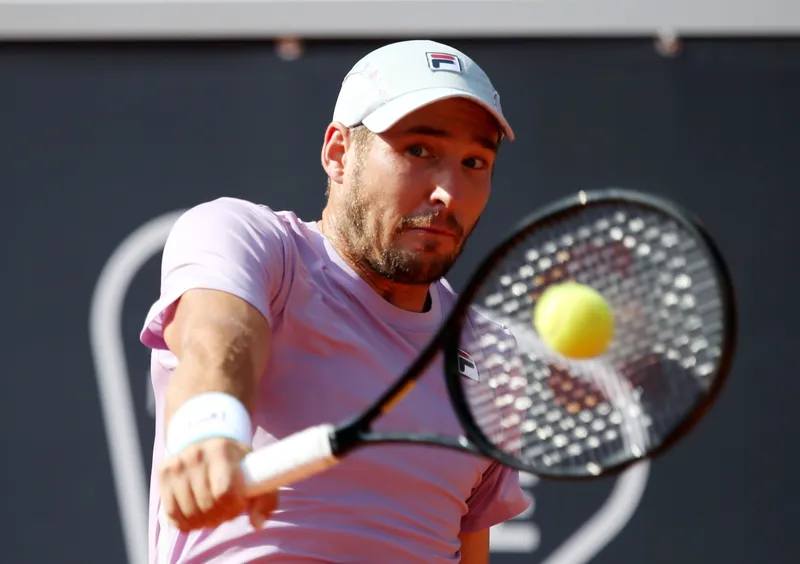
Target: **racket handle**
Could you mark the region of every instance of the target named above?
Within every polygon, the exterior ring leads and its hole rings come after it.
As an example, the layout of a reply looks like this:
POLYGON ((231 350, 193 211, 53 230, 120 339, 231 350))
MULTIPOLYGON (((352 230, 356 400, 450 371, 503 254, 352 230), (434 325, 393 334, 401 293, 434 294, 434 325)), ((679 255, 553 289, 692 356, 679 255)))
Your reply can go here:
POLYGON ((269 492, 324 471, 338 462, 332 451, 331 437, 334 429, 333 425, 325 424, 308 428, 291 435, 282 440, 248 454, 242 459, 241 466, 244 476, 246 497, 254 497, 269 492))

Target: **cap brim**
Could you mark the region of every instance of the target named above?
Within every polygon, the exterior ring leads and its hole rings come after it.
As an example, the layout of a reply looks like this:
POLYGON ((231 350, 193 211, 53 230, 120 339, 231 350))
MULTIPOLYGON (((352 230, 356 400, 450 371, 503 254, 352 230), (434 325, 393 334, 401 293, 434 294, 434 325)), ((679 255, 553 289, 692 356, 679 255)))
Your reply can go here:
POLYGON ((420 91, 412 92, 391 100, 377 109, 362 120, 363 125, 372 131, 378 133, 385 132, 402 119, 413 112, 434 102, 452 98, 466 98, 476 103, 487 111, 498 121, 505 136, 510 140, 514 141, 514 132, 504 117, 498 110, 481 98, 467 91, 451 88, 431 88, 420 91))

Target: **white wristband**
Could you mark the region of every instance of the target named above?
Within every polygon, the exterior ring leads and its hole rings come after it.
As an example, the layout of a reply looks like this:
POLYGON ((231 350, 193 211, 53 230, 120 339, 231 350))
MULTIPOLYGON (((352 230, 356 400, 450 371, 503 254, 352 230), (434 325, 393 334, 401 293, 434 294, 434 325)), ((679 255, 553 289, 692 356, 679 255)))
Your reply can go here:
POLYGON ((176 410, 169 423, 166 436, 166 449, 169 454, 177 453, 190 444, 209 438, 228 438, 250 446, 252 442, 252 426, 250 416, 245 406, 230 394, 212 392, 198 395, 188 400, 176 410))

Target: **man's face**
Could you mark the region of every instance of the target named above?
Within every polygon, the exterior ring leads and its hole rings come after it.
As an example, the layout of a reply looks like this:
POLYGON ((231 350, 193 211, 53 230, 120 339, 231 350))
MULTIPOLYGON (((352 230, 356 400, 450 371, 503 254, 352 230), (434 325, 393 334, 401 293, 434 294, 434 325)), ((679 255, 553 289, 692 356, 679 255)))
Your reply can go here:
POLYGON ((342 219, 339 231, 345 238, 352 257, 387 280, 404 284, 428 284, 444 276, 452 266, 483 211, 490 193, 492 170, 500 135, 496 121, 481 107, 465 99, 448 99, 425 107, 408 116, 386 132, 352 144, 348 150, 353 153, 347 162, 340 211, 342 219))

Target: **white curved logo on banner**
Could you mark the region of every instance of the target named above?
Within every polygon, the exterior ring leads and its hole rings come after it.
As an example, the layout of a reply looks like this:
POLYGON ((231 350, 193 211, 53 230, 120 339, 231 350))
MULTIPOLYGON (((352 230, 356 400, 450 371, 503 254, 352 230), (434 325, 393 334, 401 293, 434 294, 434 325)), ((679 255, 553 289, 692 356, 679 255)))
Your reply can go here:
MULTIPOLYGON (((124 540, 129 564, 148 564, 148 485, 141 450, 122 333, 122 310, 130 285, 144 264, 162 250, 173 224, 181 214, 181 210, 152 219, 130 234, 115 250, 101 272, 91 301, 89 325, 91 346, 124 540)), ((627 524, 641 501, 649 474, 649 462, 643 462, 622 473, 605 503, 585 523, 540 564, 584 564, 596 556, 627 524)), ((493 553, 532 553, 539 547, 539 532, 535 524, 525 520, 535 511, 532 506, 526 513, 491 530, 491 547, 493 553)), ((537 480, 531 476, 521 476, 523 486, 531 488, 537 480)))

